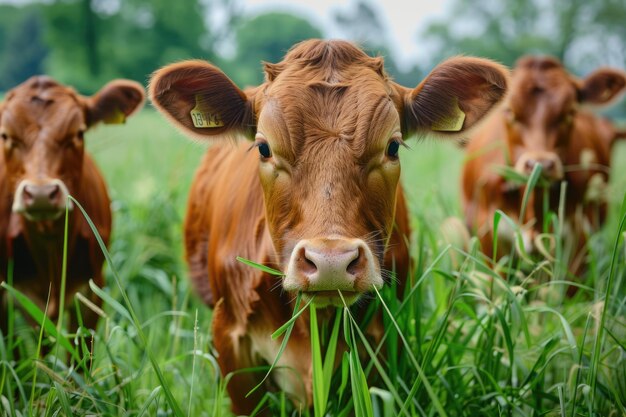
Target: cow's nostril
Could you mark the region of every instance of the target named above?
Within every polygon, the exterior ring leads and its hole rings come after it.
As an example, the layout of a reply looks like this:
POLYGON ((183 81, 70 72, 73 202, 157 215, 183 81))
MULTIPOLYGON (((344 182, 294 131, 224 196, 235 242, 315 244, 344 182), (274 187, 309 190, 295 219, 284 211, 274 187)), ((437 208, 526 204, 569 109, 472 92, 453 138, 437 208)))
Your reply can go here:
POLYGON ((31 190, 29 190, 29 186, 25 186, 23 189, 23 196, 25 200, 32 200, 33 196, 33 194, 31 190))
POLYGON ((530 170, 532 170, 536 164, 536 161, 532 159, 530 159, 525 162, 525 167, 530 170))
POLYGON ((542 167, 549 171, 550 170, 552 170, 555 166, 555 165, 554 161, 550 160, 546 160, 542 161, 542 167))
POLYGON ((309 259, 305 257, 304 260, 307 267, 310 271, 311 272, 315 272, 317 269, 317 267, 314 262, 309 259))
POLYGON ((60 187, 56 184, 54 184, 52 188, 49 192, 48 197, 50 201, 53 201, 57 199, 60 193, 60 187))
POLYGON ((346 269, 347 272, 352 275, 356 275, 359 271, 361 268, 361 264, 362 264, 361 260, 362 256, 361 252, 362 252, 361 248, 358 248, 357 251, 355 258, 349 263, 346 269))
POLYGON ((312 275, 312 274, 316 273, 318 268, 314 261, 308 257, 307 258, 307 253, 305 248, 302 248, 300 252, 300 260, 301 258, 300 267, 301 271, 308 275, 312 275))

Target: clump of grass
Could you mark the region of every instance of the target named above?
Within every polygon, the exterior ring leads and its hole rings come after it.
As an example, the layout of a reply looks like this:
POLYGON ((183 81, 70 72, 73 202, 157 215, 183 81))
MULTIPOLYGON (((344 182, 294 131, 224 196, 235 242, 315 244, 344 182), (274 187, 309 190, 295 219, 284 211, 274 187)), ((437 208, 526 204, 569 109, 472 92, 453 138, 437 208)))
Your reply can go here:
MULTIPOLYGON (((108 265, 109 287, 101 290, 91 282, 91 288, 104 302, 99 328, 96 332, 80 327, 76 333, 68 333, 63 321, 56 327, 37 306, 8 284, 1 285, 16 306, 11 312, 15 319, 15 337, 21 346, 53 344, 60 346, 41 358, 39 348, 35 351, 20 350, 16 352, 6 346, 4 337, 0 346, 0 416, 35 415, 160 415, 212 415, 211 410, 228 407, 217 395, 219 369, 214 358, 207 350, 209 311, 190 298, 188 286, 176 278, 182 265, 166 239, 165 231, 171 223, 156 224, 161 218, 152 215, 153 224, 146 226, 155 231, 153 237, 145 229, 141 233, 152 256, 140 258, 123 258, 116 250, 127 245, 121 240, 133 235, 118 236, 112 254, 102 245, 108 265), (40 331, 30 328, 22 314, 41 324, 40 331), (116 270, 119 264, 127 275, 123 277, 116 270), (150 271, 162 271, 164 278, 150 271)), ((167 201, 155 198, 155 211, 167 201)), ((130 222, 119 209, 118 220, 130 222)))

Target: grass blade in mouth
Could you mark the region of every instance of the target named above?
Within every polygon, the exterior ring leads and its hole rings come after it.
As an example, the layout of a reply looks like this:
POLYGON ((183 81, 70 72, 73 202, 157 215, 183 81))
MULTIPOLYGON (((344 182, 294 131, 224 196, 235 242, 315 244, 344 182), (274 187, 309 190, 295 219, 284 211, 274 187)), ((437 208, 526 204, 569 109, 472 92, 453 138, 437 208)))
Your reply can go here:
POLYGON ((254 268, 270 274, 272 275, 279 276, 284 276, 285 274, 280 271, 274 269, 266 266, 247 259, 238 256, 236 257, 237 261, 238 261, 243 263, 254 268))

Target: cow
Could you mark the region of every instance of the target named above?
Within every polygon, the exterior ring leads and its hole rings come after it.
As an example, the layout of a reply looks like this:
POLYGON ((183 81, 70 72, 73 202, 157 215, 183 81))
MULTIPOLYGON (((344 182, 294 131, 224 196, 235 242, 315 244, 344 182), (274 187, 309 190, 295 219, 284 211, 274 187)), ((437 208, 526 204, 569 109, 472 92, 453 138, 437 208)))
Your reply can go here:
MULTIPOLYGON (((66 205, 70 195, 80 203, 92 220, 104 242, 108 243, 111 230, 111 208, 105 180, 85 147, 85 132, 100 122, 119 123, 142 107, 145 94, 140 84, 127 80, 113 80, 91 97, 79 95, 73 88, 61 84, 47 76, 34 76, 9 91, 0 105, 0 134, 3 147, 0 156, 0 281, 12 282, 13 287, 29 296, 44 311, 48 297, 47 314, 54 321, 58 316, 61 303, 60 292, 62 272, 66 205), (13 263, 12 276, 7 275, 10 259, 13 263)), ((65 306, 77 292, 81 292, 99 306, 99 300, 89 289, 88 283, 91 278, 99 286, 104 286, 102 270, 104 256, 85 218, 70 201, 68 210, 67 265, 65 306)), ((7 294, 0 294, 0 320, 3 332, 7 330, 7 294)), ((88 328, 96 328, 97 314, 85 307, 82 312, 83 324, 88 328)), ((71 308, 69 329, 77 328, 76 308, 71 308)))
MULTIPOLYGON (((588 106, 603 106, 615 101, 626 86, 626 73, 615 69, 601 68, 581 80, 570 74, 556 58, 545 56, 526 56, 519 59, 512 73, 511 88, 503 106, 473 134, 467 148, 467 159, 462 170, 462 203, 467 226, 479 237, 484 253, 491 257, 494 249, 493 217, 496 210, 501 210, 521 227, 522 244, 524 252, 531 255, 544 254, 552 255, 550 241, 542 240, 546 232, 554 232, 552 225, 545 218, 544 209, 558 214, 563 182, 565 184, 563 240, 570 273, 577 274, 583 271, 586 236, 600 227, 605 220, 607 208, 604 189, 608 180, 612 144, 624 133, 617 131, 609 121, 593 114, 588 106), (541 169, 541 176, 534 192, 530 193, 525 214, 521 209, 525 186, 524 181, 515 181, 503 174, 507 168, 524 178, 528 177, 537 164, 541 169)), ((522 250, 514 242, 514 229, 505 221, 500 221, 496 258, 522 250)))
MULTIPOLYGON (((308 40, 293 46, 279 63, 265 65, 265 83, 241 91, 220 69, 207 62, 195 60, 176 63, 157 70, 150 79, 149 96, 158 110, 191 137, 214 142, 202 160, 191 187, 185 223, 186 256, 192 282, 201 298, 214 308, 212 322, 213 341, 223 375, 273 362, 281 343, 270 338, 272 332, 288 320, 294 307, 294 294, 301 291, 304 302, 313 297, 321 313, 344 305, 339 290, 349 306, 371 290, 381 288, 393 269, 401 287, 409 269, 407 208, 399 181, 400 170, 399 149, 413 134, 433 134, 440 137, 456 138, 463 135, 492 109, 506 93, 508 72, 502 65, 478 58, 456 57, 442 63, 416 88, 406 88, 392 81, 385 71, 382 57, 371 57, 349 42, 337 40, 308 40), (282 270, 285 276, 280 278, 236 262, 237 255, 282 270)), ((309 326, 300 318, 278 363, 284 370, 274 374, 274 382, 302 408, 311 405, 311 359, 309 326)), ((235 372, 227 387, 235 414, 248 414, 260 400, 260 393, 245 397, 263 375, 235 372)))

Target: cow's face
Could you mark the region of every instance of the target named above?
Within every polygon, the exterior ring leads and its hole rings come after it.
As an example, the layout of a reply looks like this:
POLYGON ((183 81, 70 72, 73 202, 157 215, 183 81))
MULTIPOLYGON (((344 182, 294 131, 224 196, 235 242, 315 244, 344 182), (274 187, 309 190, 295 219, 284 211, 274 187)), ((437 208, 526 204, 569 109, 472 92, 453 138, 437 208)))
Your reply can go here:
POLYGON ((363 293, 383 284, 381 262, 394 221, 396 191, 400 174, 399 149, 414 132, 457 136, 485 115, 502 97, 506 88, 506 71, 490 61, 459 57, 442 64, 417 88, 404 88, 390 81, 384 73, 382 59, 369 57, 348 42, 311 40, 295 46, 279 64, 266 65, 266 83, 245 92, 241 91, 218 69, 204 62, 192 61, 172 65, 159 70, 151 80, 150 95, 158 109, 195 136, 241 133, 250 138, 259 155, 259 173, 264 193, 267 223, 285 275, 283 288, 314 295, 319 304, 343 304, 336 290, 341 290, 347 302, 352 303, 363 293))
POLYGON ((30 221, 55 220, 64 212, 68 194, 76 193, 80 185, 84 152, 84 135, 87 129, 99 121, 122 122, 143 103, 143 90, 139 84, 129 81, 116 81, 109 84, 92 98, 81 97, 72 89, 61 85, 47 77, 40 76, 31 78, 8 93, 6 99, 0 107, 0 134, 2 139, 5 176, 13 195, 12 211, 20 214, 30 221))
POLYGON ((258 117, 255 141, 260 161, 260 176, 265 196, 267 221, 275 248, 286 269, 285 288, 289 290, 320 291, 317 302, 324 293, 332 298, 337 296, 336 289, 341 289, 350 301, 359 294, 383 283, 380 264, 393 223, 396 191, 400 174, 399 149, 403 142, 399 112, 393 100, 397 94, 376 67, 363 65, 350 74, 339 74, 336 83, 330 83, 308 69, 295 66, 282 69, 268 68, 272 80, 257 98, 258 117))
POLYGON ((580 82, 569 74, 556 59, 549 57, 523 57, 517 64, 514 70, 506 114, 508 134, 511 156, 516 170, 523 174, 529 174, 537 164, 541 165, 543 177, 550 181, 562 180, 564 174, 563 157, 569 145, 572 131, 575 127, 577 112, 581 104, 605 104, 613 100, 626 86, 626 79, 623 73, 615 70, 603 69, 596 71, 580 82))

